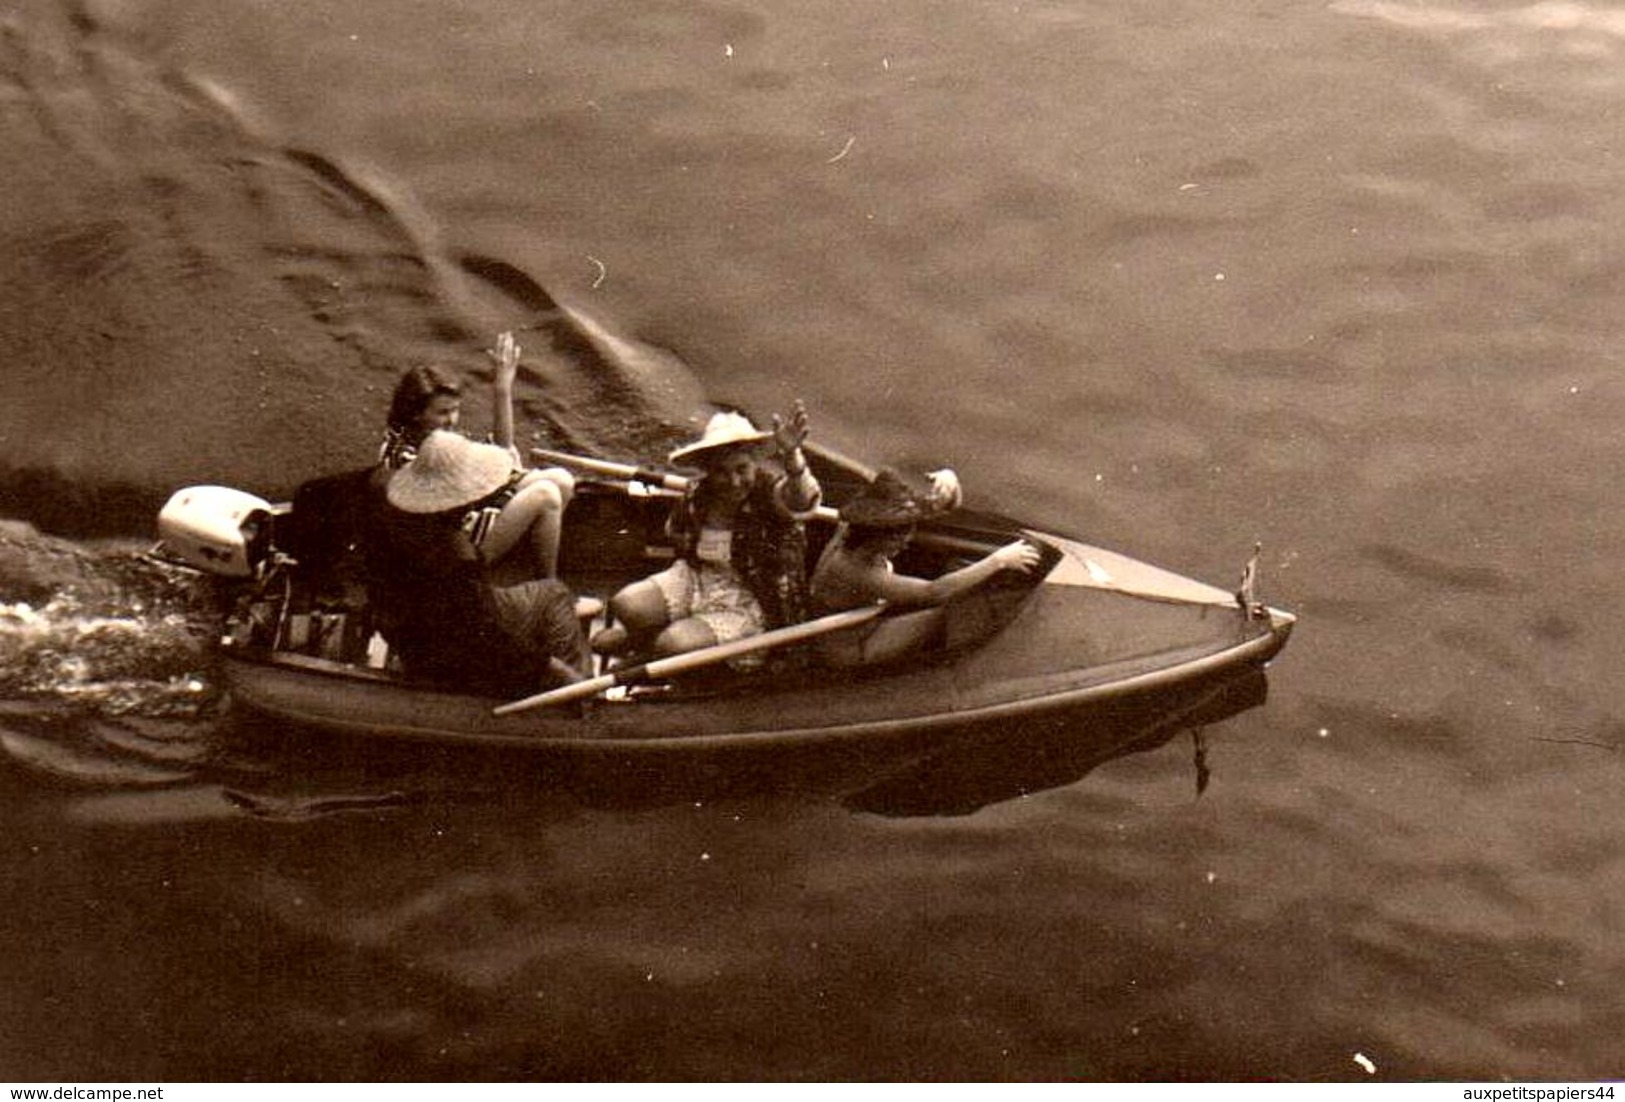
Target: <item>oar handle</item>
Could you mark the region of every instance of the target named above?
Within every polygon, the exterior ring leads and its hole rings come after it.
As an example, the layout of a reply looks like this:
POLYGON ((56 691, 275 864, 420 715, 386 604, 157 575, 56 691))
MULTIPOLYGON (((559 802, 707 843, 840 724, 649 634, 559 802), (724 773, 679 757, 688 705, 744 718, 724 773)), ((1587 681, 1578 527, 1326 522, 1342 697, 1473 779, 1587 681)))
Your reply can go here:
POLYGON ((786 646, 863 624, 879 616, 885 608, 882 603, 849 610, 693 651, 622 668, 613 672, 497 706, 492 710, 495 715, 506 715, 532 708, 566 703, 597 695, 613 687, 663 678, 716 664, 739 656, 786 646))
POLYGON ((618 478, 646 483, 681 492, 689 488, 691 480, 685 476, 632 465, 534 447, 530 453, 533 460, 569 465, 618 478))

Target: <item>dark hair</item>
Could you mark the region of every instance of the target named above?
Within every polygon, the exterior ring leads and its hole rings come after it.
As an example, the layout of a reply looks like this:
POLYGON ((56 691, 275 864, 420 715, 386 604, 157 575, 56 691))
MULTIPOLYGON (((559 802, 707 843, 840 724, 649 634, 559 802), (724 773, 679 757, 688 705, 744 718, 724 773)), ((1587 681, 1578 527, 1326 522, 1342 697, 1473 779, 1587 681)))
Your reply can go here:
POLYGON ((409 369, 398 382, 393 394, 387 420, 388 428, 402 432, 410 430, 435 396, 461 397, 461 386, 455 379, 432 366, 425 365, 409 369))
POLYGON ((889 525, 885 526, 874 526, 854 524, 847 525, 846 546, 849 550, 860 551, 891 538, 895 537, 901 532, 910 530, 912 526, 889 525))

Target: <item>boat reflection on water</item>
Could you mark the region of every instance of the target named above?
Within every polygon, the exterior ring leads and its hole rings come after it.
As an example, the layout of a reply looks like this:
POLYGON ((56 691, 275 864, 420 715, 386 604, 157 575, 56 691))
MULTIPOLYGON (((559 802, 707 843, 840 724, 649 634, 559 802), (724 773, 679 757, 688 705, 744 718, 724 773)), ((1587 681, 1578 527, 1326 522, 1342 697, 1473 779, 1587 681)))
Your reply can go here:
POLYGON ((1006 723, 815 747, 684 749, 670 754, 574 751, 566 754, 385 742, 363 736, 335 740, 330 733, 312 732, 308 739, 288 723, 248 713, 234 715, 226 728, 236 782, 226 795, 239 809, 258 816, 297 818, 425 803, 564 802, 600 809, 646 809, 692 802, 768 798, 834 800, 855 811, 898 817, 964 815, 995 803, 1075 783, 1097 767, 1118 757, 1158 749, 1186 731, 1195 732, 1197 788, 1206 787, 1203 729, 1265 703, 1268 682, 1262 669, 1250 668, 1139 698, 1006 723))
POLYGON ((1027 723, 969 735, 873 786, 845 797, 845 803, 853 809, 893 816, 936 816, 969 814, 989 805, 1076 783, 1100 765, 1123 756, 1156 750, 1186 731, 1193 732, 1196 794, 1207 788, 1205 728, 1263 704, 1267 696, 1267 676, 1263 670, 1252 668, 1209 684, 1188 685, 1133 704, 1050 716, 1027 723))

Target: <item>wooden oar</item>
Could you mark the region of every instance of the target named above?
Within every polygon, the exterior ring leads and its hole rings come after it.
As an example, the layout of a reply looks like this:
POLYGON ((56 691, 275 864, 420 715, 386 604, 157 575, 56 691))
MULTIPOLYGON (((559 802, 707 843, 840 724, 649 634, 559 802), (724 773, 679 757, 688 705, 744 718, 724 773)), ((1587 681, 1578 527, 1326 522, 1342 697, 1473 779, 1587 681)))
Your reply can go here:
POLYGON ((713 665, 739 656, 782 647, 866 623, 881 614, 885 606, 878 604, 849 610, 686 653, 638 664, 495 707, 492 714, 505 715, 533 708, 566 703, 598 695, 613 687, 658 679, 713 665))
POLYGON ((637 481, 681 492, 688 490, 691 480, 684 476, 637 466, 539 448, 532 448, 530 453, 533 460, 568 465, 630 481, 637 481))
MULTIPOLYGON (((685 476, 622 463, 534 447, 530 453, 533 460, 573 466, 624 480, 642 482, 679 492, 686 492, 693 480, 685 476)), ((834 522, 840 519, 835 508, 819 505, 812 515, 819 520, 834 522)))

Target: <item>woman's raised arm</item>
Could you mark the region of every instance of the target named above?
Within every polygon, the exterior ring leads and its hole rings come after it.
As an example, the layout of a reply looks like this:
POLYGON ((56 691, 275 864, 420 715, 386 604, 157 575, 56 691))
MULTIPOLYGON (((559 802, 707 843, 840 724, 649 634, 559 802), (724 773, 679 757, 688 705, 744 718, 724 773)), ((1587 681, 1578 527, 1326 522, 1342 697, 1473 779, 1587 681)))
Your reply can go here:
POLYGON ((498 335, 495 348, 486 351, 497 364, 493 387, 493 443, 512 450, 514 446, 513 392, 521 350, 510 331, 504 331, 498 335))

